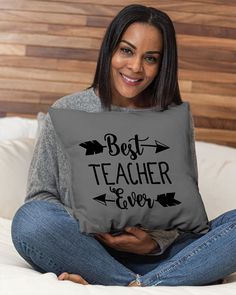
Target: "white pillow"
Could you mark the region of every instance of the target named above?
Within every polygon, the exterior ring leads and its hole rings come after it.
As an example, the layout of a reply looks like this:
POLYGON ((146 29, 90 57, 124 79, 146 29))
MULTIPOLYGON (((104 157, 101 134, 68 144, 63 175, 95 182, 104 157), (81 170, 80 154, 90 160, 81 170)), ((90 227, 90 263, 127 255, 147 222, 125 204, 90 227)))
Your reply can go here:
POLYGON ((26 194, 26 188, 29 165, 31 160, 34 147, 34 140, 29 138, 23 138, 25 139, 4 140, 0 142, 0 216, 6 218, 11 219, 18 208, 23 204, 26 194))
POLYGON ((21 138, 35 138, 37 133, 38 123, 37 119, 32 119, 16 117, 8 117, 4 118, 0 118, 0 141, 3 140, 21 138))
POLYGON ((220 145, 210 143, 200 142, 196 141, 196 150, 198 166, 199 176, 199 188, 208 216, 210 220, 216 217, 225 212, 236 208, 236 195, 235 191, 236 171, 236 149, 220 145))

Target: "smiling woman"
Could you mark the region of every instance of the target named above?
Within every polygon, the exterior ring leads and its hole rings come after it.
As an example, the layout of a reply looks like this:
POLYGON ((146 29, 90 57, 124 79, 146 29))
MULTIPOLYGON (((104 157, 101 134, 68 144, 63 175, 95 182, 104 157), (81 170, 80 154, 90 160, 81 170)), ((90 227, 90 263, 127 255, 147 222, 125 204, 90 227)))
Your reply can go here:
MULTIPOLYGON (((163 45, 161 32, 154 26, 144 23, 132 23, 125 32, 112 57, 111 64, 111 76, 112 98, 112 103, 124 107, 136 107, 143 103, 143 91, 152 83, 158 72, 160 65, 160 56, 163 45)), ((145 101, 145 106, 149 106, 150 102, 147 97, 145 101)))
POLYGON ((177 57, 177 49, 175 31, 173 24, 168 15, 157 9, 140 5, 130 5, 120 11, 118 15, 113 19, 106 32, 101 45, 95 76, 92 85, 96 93, 100 98, 102 105, 105 110, 110 110, 112 104, 122 107, 135 108, 155 107, 158 106, 166 110, 171 103, 178 104, 182 102, 180 94, 177 73, 178 64, 177 57))
MULTIPOLYGON (((236 260, 231 258, 236 256, 236 234, 235 230, 236 210, 226 212, 209 223, 210 230, 205 234, 195 234, 191 232, 181 232, 175 227, 155 228, 151 235, 149 229, 136 227, 124 228, 129 234, 122 233, 117 236, 112 236, 111 231, 100 235, 96 238, 83 234, 81 219, 74 214, 70 176, 73 164, 57 139, 51 118, 48 113, 35 147, 29 171, 25 204, 19 208, 12 221, 12 239, 15 247, 19 253, 33 268, 42 273, 53 272, 61 279, 69 280, 83 284, 128 286, 155 286, 206 285, 236 271, 236 260), (124 253, 125 259, 119 259, 124 253)), ((157 9, 140 5, 130 5, 125 7, 116 15, 107 29, 102 42, 93 83, 89 88, 58 99, 53 105, 54 108, 76 110, 88 112, 103 112, 112 111, 112 122, 120 126, 120 121, 125 119, 114 120, 114 112, 139 112, 149 107, 156 117, 161 113, 169 118, 167 123, 151 123, 151 127, 141 123, 138 128, 144 131, 140 140, 144 141, 148 129, 158 134, 157 128, 172 138, 167 126, 169 122, 173 123, 172 105, 179 109, 182 104, 177 75, 178 70, 176 38, 173 23, 167 14, 157 9)), ((169 165, 155 157, 145 164, 130 162, 142 154, 142 148, 135 131, 131 136, 132 142, 127 142, 128 134, 119 147, 114 137, 109 136, 107 146, 111 157, 120 152, 127 157, 120 165, 102 165, 101 158, 96 159, 96 166, 89 166, 97 182, 131 182, 140 184, 140 190, 134 188, 128 194, 116 189, 118 204, 125 209, 118 213, 118 217, 126 215, 126 205, 138 207, 136 216, 140 225, 141 207, 145 205, 152 206, 153 200, 149 198, 160 193, 155 190, 152 196, 142 194, 145 181, 149 184, 153 182, 159 187, 172 181, 172 169, 175 164, 169 165), (107 176, 109 172, 114 172, 114 177, 107 176)), ((186 144, 180 150, 189 151, 187 157, 196 171, 186 175, 197 187, 198 183, 194 137, 193 120, 188 120, 180 128, 174 123, 174 133, 182 142, 185 126, 188 134, 186 144)), ((183 216, 180 201, 174 199, 173 190, 158 195, 156 204, 172 211, 173 205, 179 205, 179 215, 183 216)), ((81 131, 91 134, 91 130, 85 129, 88 125, 98 131, 99 127, 94 121, 82 122, 73 125, 81 138, 81 131)), ((75 174, 84 176, 85 192, 77 194, 79 198, 88 198, 90 186, 84 171, 75 174)), ((188 203, 193 203, 188 188, 180 178, 178 185, 187 195, 188 203)), ((131 122, 126 121, 119 133, 123 133, 124 127, 129 134, 131 122)), ((100 213, 96 225, 108 219, 104 214, 100 213)), ((95 199, 106 206, 104 194, 95 199)), ((106 126, 112 129, 110 121, 103 122, 102 133, 106 126)), ((199 219, 199 208, 193 205, 194 211, 199 219)), ((165 217, 170 221, 176 219, 165 213, 165 217)), ((74 163, 81 165, 81 158, 74 163)), ((59 121, 64 126, 64 122, 60 116, 59 121)), ((83 143, 83 150, 89 143, 83 143)), ((80 210, 86 213, 82 204, 80 210)), ((194 218, 190 211, 190 221, 194 218)), ((150 219, 150 213, 144 216, 150 219)), ((173 153, 176 160, 178 153, 173 153)), ((177 119, 184 117, 178 114, 177 119)), ((132 121, 132 126, 138 123, 132 121)), ((78 180, 75 185, 81 185, 78 180)), ((188 119, 192 115, 188 112, 188 119)), ((141 144, 146 147, 151 145, 141 144)))

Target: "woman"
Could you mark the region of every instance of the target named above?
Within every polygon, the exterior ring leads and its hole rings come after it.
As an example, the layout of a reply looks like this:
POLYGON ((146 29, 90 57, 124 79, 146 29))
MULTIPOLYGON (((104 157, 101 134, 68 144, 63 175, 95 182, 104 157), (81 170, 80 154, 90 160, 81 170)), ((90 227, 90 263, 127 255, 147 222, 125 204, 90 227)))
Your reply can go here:
MULTIPOLYGON (((74 218, 72 214, 68 188, 69 167, 66 158, 56 140, 48 113, 36 145, 29 172, 26 202, 17 212, 12 222, 12 240, 18 252, 35 269, 43 273, 52 272, 58 275, 59 280, 69 280, 82 284, 93 284, 131 286, 178 285, 204 285, 215 282, 236 270, 236 210, 227 212, 210 222, 210 231, 206 234, 179 233, 175 230, 168 231, 160 230, 152 231, 138 227, 125 227, 126 233, 116 236, 109 233, 99 234, 94 237, 81 234, 79 230, 79 221, 74 218)), ((108 110, 125 111, 160 110, 164 111, 172 104, 181 104, 177 75, 177 55, 175 33, 172 22, 166 14, 156 9, 138 5, 131 5, 124 8, 114 19, 108 28, 101 47, 94 82, 89 89, 62 98, 54 103, 55 107, 78 109, 94 112, 108 110)), ((193 137, 192 144, 193 159, 197 173, 196 157, 193 137)))

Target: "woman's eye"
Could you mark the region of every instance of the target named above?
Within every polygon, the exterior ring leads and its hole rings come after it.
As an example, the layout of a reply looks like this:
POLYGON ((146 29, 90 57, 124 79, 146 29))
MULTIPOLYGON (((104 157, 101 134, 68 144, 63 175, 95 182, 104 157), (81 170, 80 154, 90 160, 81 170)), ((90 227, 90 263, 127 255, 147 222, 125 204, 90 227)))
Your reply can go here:
POLYGON ((132 51, 128 48, 120 48, 120 51, 125 54, 127 55, 131 55, 132 53, 132 51))
POLYGON ((158 59, 156 57, 152 56, 148 56, 145 58, 148 63, 156 63, 158 59))

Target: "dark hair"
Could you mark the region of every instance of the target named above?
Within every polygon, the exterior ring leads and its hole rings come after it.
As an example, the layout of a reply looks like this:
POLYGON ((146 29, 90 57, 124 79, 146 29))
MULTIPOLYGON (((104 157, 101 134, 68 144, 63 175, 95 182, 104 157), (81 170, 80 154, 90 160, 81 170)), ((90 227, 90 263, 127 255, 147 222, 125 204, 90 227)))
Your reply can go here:
POLYGON ((94 80, 90 88, 93 87, 98 89, 99 94, 103 108, 110 110, 112 99, 110 71, 111 60, 125 30, 132 24, 136 22, 143 23, 147 23, 154 26, 161 31, 163 38, 163 49, 161 57, 161 62, 157 76, 149 86, 144 91, 148 93, 150 98, 150 104, 153 106, 160 106, 165 111, 171 103, 180 104, 182 103, 179 89, 177 72, 178 68, 177 49, 175 31, 172 21, 166 13, 152 7, 148 7, 141 5, 133 4, 125 7, 116 15, 107 29, 101 45, 94 80))

